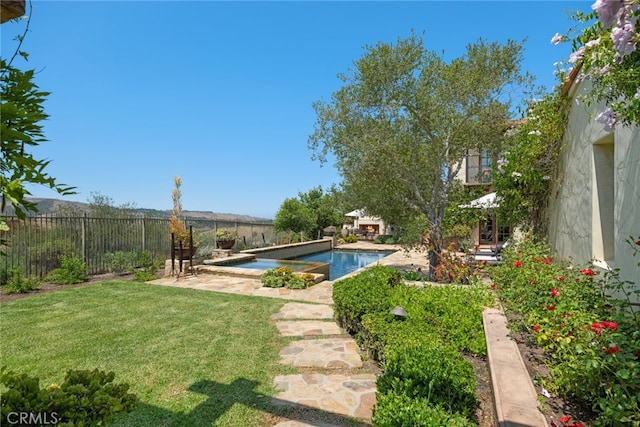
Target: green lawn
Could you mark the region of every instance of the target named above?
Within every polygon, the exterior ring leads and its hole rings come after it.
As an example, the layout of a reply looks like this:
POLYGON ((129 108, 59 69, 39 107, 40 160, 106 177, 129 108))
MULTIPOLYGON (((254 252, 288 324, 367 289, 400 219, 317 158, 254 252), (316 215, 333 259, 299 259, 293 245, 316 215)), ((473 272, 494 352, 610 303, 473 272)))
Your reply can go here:
POLYGON ((269 413, 278 410, 271 407, 269 397, 274 395, 273 376, 296 371, 279 364, 279 352, 287 343, 269 319, 286 301, 158 286, 134 282, 110 281, 26 298, 0 305, 0 323, 2 366, 40 377, 41 387, 61 381, 67 369, 98 369, 116 372, 115 382, 128 382, 142 404, 134 411, 115 422, 119 426, 263 426, 269 413))

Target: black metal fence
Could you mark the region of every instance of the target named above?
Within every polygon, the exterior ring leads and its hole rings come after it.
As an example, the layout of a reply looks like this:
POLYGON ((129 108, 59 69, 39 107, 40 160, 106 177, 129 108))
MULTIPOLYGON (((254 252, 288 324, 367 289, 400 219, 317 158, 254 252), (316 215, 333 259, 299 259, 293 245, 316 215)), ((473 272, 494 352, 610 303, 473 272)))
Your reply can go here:
MULTIPOLYGON (((16 269, 25 277, 44 277, 52 270, 60 266, 60 260, 63 255, 80 257, 87 265, 90 274, 99 274, 112 271, 114 254, 148 252, 153 259, 169 259, 171 254, 169 231, 169 218, 128 217, 118 218, 100 218, 84 216, 74 217, 65 217, 53 215, 39 215, 20 220, 16 217, 7 217, 9 231, 0 231, 2 238, 7 241, 7 245, 0 248, 6 255, 0 257, 0 284, 4 283, 9 271, 16 269)), ((244 222, 198 219, 185 219, 185 226, 193 226, 195 241, 198 247, 198 255, 205 257, 213 252, 216 246, 215 232, 221 228, 228 228, 236 231, 238 238, 236 245, 238 249, 251 248, 277 244, 290 239, 290 235, 276 234, 272 222, 244 222)))

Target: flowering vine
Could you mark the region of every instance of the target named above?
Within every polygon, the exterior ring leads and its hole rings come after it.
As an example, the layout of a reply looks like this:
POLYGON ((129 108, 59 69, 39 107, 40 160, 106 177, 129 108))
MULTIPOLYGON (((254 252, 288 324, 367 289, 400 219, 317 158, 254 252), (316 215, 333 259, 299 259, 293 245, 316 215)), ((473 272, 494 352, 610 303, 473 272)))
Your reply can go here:
MULTIPOLYGON (((640 124, 640 51, 637 46, 640 39, 640 0, 598 0, 591 6, 593 11, 589 14, 579 13, 574 15, 577 21, 585 23, 593 23, 572 40, 573 50, 568 61, 580 69, 579 79, 589 79, 594 87, 583 99, 587 104, 604 101, 607 107, 596 116, 596 120, 604 124, 606 130, 612 131, 619 122, 625 125, 640 124)), ((570 40, 567 36, 556 33, 550 41, 554 44, 570 40)))

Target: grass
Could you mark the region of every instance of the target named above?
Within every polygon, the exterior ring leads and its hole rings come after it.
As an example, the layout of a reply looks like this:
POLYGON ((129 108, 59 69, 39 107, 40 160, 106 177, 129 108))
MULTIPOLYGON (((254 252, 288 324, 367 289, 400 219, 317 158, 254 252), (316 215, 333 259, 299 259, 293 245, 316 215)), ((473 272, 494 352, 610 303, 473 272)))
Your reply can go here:
POLYGON ((273 384, 274 375, 293 373, 294 369, 279 364, 279 351, 288 343, 269 319, 286 301, 157 286, 134 282, 110 281, 88 286, 55 292, 4 303, 0 306, 0 331, 2 338, 2 366, 39 377, 41 387, 61 381, 67 369, 98 369, 116 372, 115 382, 128 382, 142 403, 136 410, 116 420, 116 426, 208 426, 213 425, 236 426, 263 426, 269 414, 284 410, 271 407, 270 397, 276 394, 273 384))

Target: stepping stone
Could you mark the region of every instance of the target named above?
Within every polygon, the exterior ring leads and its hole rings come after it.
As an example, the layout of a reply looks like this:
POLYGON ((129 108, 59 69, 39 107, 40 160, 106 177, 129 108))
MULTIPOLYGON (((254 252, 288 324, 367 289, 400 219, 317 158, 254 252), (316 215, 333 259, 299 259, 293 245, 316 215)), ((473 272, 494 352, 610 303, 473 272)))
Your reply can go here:
POLYGON ((292 342, 283 350, 280 353, 281 359, 281 363, 288 364, 298 367, 348 368, 356 368, 362 366, 362 360, 359 354, 356 342, 351 338, 327 338, 325 339, 318 339, 300 340, 292 342))
POLYGON ((313 320, 295 320, 293 321, 282 321, 276 322, 276 326, 278 327, 279 331, 282 336, 305 336, 328 335, 339 335, 344 333, 339 326, 334 322, 313 320))
POLYGON ((299 319, 311 319, 320 320, 325 319, 329 320, 333 319, 334 313, 332 307, 327 305, 321 304, 290 303, 287 303, 282 307, 280 311, 270 317, 274 320, 286 319, 290 320, 299 319))
POLYGON ((346 375, 299 374, 277 376, 273 381, 279 393, 271 402, 276 405, 299 406, 316 409, 322 411, 364 419, 370 420, 375 401, 376 383, 376 376, 372 374, 346 375))

